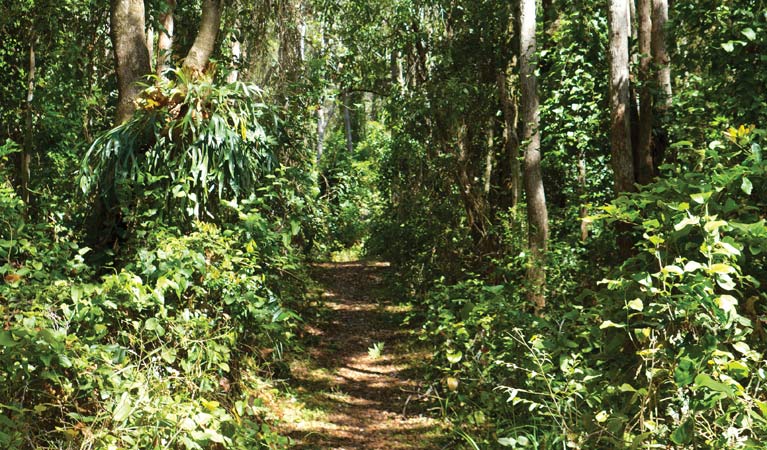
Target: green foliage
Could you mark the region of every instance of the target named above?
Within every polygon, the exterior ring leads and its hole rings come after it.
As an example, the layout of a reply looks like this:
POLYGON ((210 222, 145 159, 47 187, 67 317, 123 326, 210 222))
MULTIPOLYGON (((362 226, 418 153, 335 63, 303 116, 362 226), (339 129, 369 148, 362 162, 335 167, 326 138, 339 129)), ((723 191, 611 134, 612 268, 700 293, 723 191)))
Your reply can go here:
POLYGON ((323 239, 316 239, 316 244, 319 250, 324 253, 347 249, 363 245, 370 235, 370 223, 379 213, 380 201, 377 189, 378 171, 382 155, 388 151, 390 136, 381 123, 374 122, 366 123, 367 135, 361 142, 357 143, 353 152, 349 153, 345 145, 345 138, 343 132, 337 132, 328 140, 325 154, 320 162, 320 203, 324 208, 317 220, 321 222, 325 228, 322 232, 323 239))
POLYGON ((269 147, 275 140, 265 132, 264 121, 269 122, 273 129, 276 118, 261 101, 262 92, 257 86, 240 82, 225 85, 217 84, 211 74, 191 81, 183 70, 175 70, 168 78, 160 77, 143 93, 138 110, 130 120, 112 129, 96 140, 83 159, 81 186, 85 194, 99 190, 103 196, 116 195, 123 205, 135 205, 145 191, 159 192, 153 206, 168 220, 178 219, 178 214, 191 218, 216 217, 221 200, 243 198, 255 191, 264 175, 273 171, 277 163, 269 147))
POLYGON ((765 206, 763 199, 753 195, 754 186, 763 186, 767 178, 767 167, 761 158, 761 131, 742 127, 724 133, 730 144, 715 141, 699 152, 690 152, 687 170, 648 186, 636 195, 620 199, 604 209, 608 219, 630 221, 641 234, 636 255, 625 263, 620 273, 605 280, 608 290, 601 295, 601 302, 624 303, 623 310, 600 327, 620 329, 613 337, 634 350, 637 357, 632 368, 639 376, 634 380, 624 379, 623 402, 632 407, 609 420, 626 424, 624 438, 631 443, 661 442, 687 448, 759 448, 765 437, 765 410, 760 406, 765 400, 759 386, 765 378, 763 360, 765 334, 759 318, 763 313, 764 254, 767 233, 761 213, 765 206))
POLYGON ((0 333, 0 441, 5 449, 24 448, 31 442, 37 448, 173 448, 192 449, 216 447, 233 449, 274 448, 288 444, 269 430, 258 402, 239 381, 245 371, 268 373, 287 347, 297 318, 285 305, 296 290, 289 285, 302 276, 292 265, 282 236, 267 223, 255 203, 250 202, 238 210, 241 220, 224 229, 198 221, 193 232, 182 237, 156 226, 146 240, 147 244, 121 270, 94 281, 82 258, 90 249, 43 240, 40 234, 34 247, 19 239, 14 264, 2 266, 6 283, 0 286, 0 316, 6 325, 0 333), (292 270, 293 279, 283 277, 292 270))

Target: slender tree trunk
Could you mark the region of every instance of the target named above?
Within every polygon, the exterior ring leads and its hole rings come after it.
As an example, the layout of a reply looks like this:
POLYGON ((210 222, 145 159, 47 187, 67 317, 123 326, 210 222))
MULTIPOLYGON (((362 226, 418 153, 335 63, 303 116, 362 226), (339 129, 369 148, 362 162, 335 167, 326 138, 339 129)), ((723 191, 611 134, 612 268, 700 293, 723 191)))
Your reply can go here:
POLYGON ((227 83, 233 83, 237 81, 239 76, 239 72, 238 68, 240 64, 241 58, 241 44, 239 39, 234 39, 231 44, 232 62, 234 67, 231 71, 227 76, 227 83))
POLYGON ((111 7, 111 38, 113 43, 118 89, 118 100, 116 122, 119 124, 129 119, 135 110, 135 101, 141 91, 137 83, 150 72, 149 54, 146 45, 144 0, 112 0, 111 7))
POLYGON ((220 27, 223 8, 223 0, 203 0, 201 21, 197 36, 184 61, 183 67, 189 69, 198 74, 204 72, 215 47, 216 38, 220 27))
MULTIPOLYGON (((608 17, 609 29, 610 75, 610 98, 611 120, 610 136, 611 144, 611 161, 614 174, 614 187, 616 196, 624 192, 631 192, 635 190, 635 178, 630 115, 629 60, 628 37, 629 39, 628 3, 624 0, 609 0, 609 13, 608 17)), ((633 244, 628 234, 631 225, 625 223, 617 224, 618 233, 617 244, 619 248, 621 258, 625 259, 630 256, 633 244)))
POLYGON ((526 143, 525 156, 525 189, 527 200, 530 258, 527 275, 528 281, 528 298, 534 305, 539 314, 545 306, 545 286, 546 282, 545 261, 548 239, 548 219, 544 188, 542 179, 539 123, 539 102, 535 70, 536 38, 536 0, 520 0, 520 71, 523 132, 522 139, 526 143))
POLYGON ((320 103, 317 113, 318 114, 317 127, 317 145, 316 154, 317 162, 320 162, 324 149, 324 142, 327 128, 335 113, 335 104, 333 103, 327 108, 324 101, 320 103))
POLYGON ((585 197, 587 190, 586 179, 587 181, 586 161, 585 152, 581 150, 578 156, 578 187, 581 205, 579 209, 579 213, 581 237, 581 241, 584 242, 588 239, 589 233, 589 228, 588 223, 585 219, 589 213, 585 201, 585 197))
POLYGON ((507 77, 505 73, 499 73, 497 81, 505 125, 503 137, 504 141, 505 153, 509 159, 511 171, 511 180, 512 208, 518 204, 520 195, 520 177, 519 144, 519 137, 517 133, 518 109, 516 101, 511 98, 508 93, 507 81, 507 77))
POLYGON ((660 111, 664 111, 670 107, 672 96, 672 90, 670 68, 670 60, 666 46, 666 34, 665 32, 668 20, 668 0, 653 0, 652 23, 652 52, 657 70, 657 80, 659 93, 657 102, 660 111))
POLYGON ((348 92, 343 94, 342 103, 345 131, 347 151, 351 154, 354 150, 354 142, 352 132, 352 128, 350 112, 349 101, 349 96, 348 92))
POLYGON ((639 104, 638 145, 636 151, 636 168, 637 180, 638 184, 648 184, 653 176, 652 134, 653 128, 653 102, 652 89, 653 85, 651 69, 652 55, 652 22, 651 18, 652 10, 652 0, 638 0, 639 42, 640 63, 639 68, 640 96, 639 104))
POLYGON ((492 185, 492 177, 494 162, 495 142, 494 135, 494 121, 491 120, 488 125, 487 134, 487 148, 485 162, 484 187, 483 191, 487 200, 490 193, 492 185))
POLYGON ((166 10, 162 15, 160 20, 163 28, 160 32, 158 38, 156 61, 156 72, 158 76, 162 76, 162 73, 169 68, 172 54, 172 50, 174 30, 174 12, 176 4, 176 0, 166 0, 166 10))
POLYGON ((616 194, 634 191, 634 180, 633 153, 631 144, 629 84, 628 18, 628 5, 626 0, 610 0, 609 7, 609 17, 610 33, 609 37, 610 57, 610 92, 611 126, 610 132, 612 165, 614 173, 616 194))
POLYGON ((35 91, 36 64, 35 45, 35 41, 36 37, 33 35, 30 40, 27 85, 27 92, 25 110, 25 122, 24 143, 20 157, 19 173, 20 187, 20 195, 25 204, 30 205, 31 199, 30 189, 31 171, 31 160, 34 149, 34 116, 33 103, 35 91))
POLYGON ((154 48, 154 28, 151 26, 149 26, 146 31, 146 43, 150 65, 150 71, 152 67, 152 63, 155 61, 154 48))

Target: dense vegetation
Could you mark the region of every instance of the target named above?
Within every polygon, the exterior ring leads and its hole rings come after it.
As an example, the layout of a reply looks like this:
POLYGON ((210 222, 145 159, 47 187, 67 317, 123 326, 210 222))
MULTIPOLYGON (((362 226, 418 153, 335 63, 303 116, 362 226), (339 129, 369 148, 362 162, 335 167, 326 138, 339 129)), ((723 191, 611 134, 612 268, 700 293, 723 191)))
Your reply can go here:
POLYGON ((767 160, 767 5, 763 0, 685 1, 315 0, 238 1, 112 0, 68 1, 26 0, 0 6, 0 449, 286 448, 292 443, 278 432, 262 387, 291 377, 285 359, 299 354, 311 281, 307 268, 310 261, 363 256, 392 262, 391 290, 412 307, 408 321, 421 325, 419 338, 434 351, 424 383, 440 414, 452 422, 456 448, 585 448, 762 449, 767 441, 767 318, 767 160))

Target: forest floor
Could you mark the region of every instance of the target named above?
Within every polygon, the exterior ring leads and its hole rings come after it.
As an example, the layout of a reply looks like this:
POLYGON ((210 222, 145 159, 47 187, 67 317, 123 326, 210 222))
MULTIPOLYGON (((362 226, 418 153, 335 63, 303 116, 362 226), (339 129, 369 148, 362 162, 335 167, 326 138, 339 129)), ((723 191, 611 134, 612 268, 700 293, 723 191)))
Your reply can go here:
POLYGON ((387 293, 385 278, 388 264, 371 262, 319 263, 313 267, 312 274, 320 289, 316 303, 312 305, 313 314, 306 315, 304 343, 305 353, 290 363, 291 387, 294 392, 292 404, 282 406, 282 433, 290 435, 296 449, 349 450, 353 449, 376 450, 421 449, 426 450, 450 448, 446 424, 430 417, 426 409, 428 405, 419 373, 430 358, 428 352, 418 346, 417 338, 403 322, 409 309, 398 304, 387 293))

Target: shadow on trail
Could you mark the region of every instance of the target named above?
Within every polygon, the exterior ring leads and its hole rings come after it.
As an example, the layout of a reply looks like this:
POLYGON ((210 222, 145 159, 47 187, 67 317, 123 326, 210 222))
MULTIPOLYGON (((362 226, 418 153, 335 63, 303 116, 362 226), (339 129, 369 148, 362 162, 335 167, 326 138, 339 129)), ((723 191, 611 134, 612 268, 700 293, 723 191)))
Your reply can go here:
POLYGON ((307 326, 309 335, 304 339, 309 360, 295 360, 291 366, 292 382, 305 411, 316 411, 315 416, 305 414, 288 425, 288 433, 295 442, 295 449, 354 449, 377 450, 420 449, 426 450, 446 448, 444 424, 426 416, 415 366, 429 355, 413 349, 413 336, 401 325, 407 312, 387 298, 385 284, 386 263, 353 262, 349 263, 324 263, 313 266, 313 277, 323 288, 320 313, 317 320, 307 326), (380 355, 370 354, 369 348, 384 343, 380 355))

